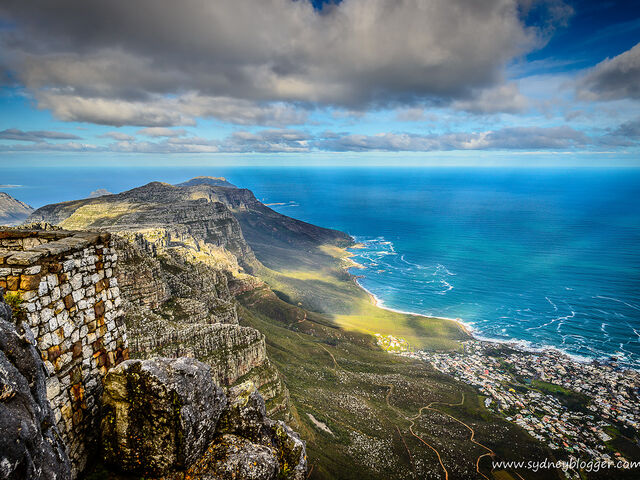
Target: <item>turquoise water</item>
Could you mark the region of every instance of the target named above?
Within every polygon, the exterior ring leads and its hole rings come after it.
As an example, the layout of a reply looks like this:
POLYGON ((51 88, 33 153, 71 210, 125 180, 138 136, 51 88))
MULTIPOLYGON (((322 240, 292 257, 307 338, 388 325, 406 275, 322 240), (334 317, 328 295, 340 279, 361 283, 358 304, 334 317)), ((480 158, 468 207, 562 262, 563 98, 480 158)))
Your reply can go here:
POLYGON ((622 363, 640 368, 640 170, 557 170, 502 169, 232 168, 196 167, 187 169, 169 168, 91 168, 77 170, 42 168, 25 172, 17 168, 3 168, 0 183, 25 185, 4 191, 35 205, 83 197, 98 187, 117 192, 155 179, 174 183, 198 175, 224 175, 237 185, 252 189, 257 197, 280 212, 309 222, 347 231, 365 246, 353 258, 366 268, 357 271, 362 285, 391 309, 462 319, 480 336, 505 341, 517 341, 529 347, 556 347, 574 355, 590 358, 618 357, 622 363), (63 181, 71 175, 75 182, 63 181))

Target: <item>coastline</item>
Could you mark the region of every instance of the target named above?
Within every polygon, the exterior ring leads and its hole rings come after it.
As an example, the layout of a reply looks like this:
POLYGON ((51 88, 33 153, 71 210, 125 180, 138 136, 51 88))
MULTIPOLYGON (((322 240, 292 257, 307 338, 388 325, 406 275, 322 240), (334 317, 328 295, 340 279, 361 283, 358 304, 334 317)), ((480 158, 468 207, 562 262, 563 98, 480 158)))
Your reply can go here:
MULTIPOLYGON (((355 284, 368 295, 373 305, 378 308, 397 313, 425 318, 431 318, 449 321, 455 323, 461 331, 469 337, 469 339, 481 343, 501 345, 523 353, 540 355, 557 356, 559 355, 565 357, 571 361, 581 364, 590 364, 596 362, 600 363, 609 361, 613 356, 606 358, 587 357, 567 352, 558 347, 545 345, 535 346, 526 340, 512 339, 501 339, 485 337, 474 331, 473 327, 460 318, 456 318, 428 315, 420 313, 401 310, 386 306, 383 300, 363 286, 358 280, 364 276, 355 275, 349 271, 351 268, 364 269, 367 268, 351 258, 357 254, 348 250, 352 248, 363 248, 361 244, 357 244, 344 250, 345 254, 344 258, 347 264, 343 267, 351 276, 355 284)), ((640 366, 627 365, 623 363, 619 368, 640 371, 640 366)))
POLYGON ((362 269, 367 268, 351 258, 356 254, 347 249, 359 249, 364 248, 362 244, 356 243, 354 246, 345 248, 343 250, 345 254, 343 258, 347 264, 344 267, 345 271, 349 274, 356 285, 368 295, 372 303, 375 307, 399 314, 450 321, 454 323, 459 329, 471 339, 476 339, 473 333, 473 328, 467 324, 460 318, 455 318, 427 315, 419 313, 399 310, 384 305, 384 301, 366 288, 358 280, 359 276, 355 275, 349 271, 351 268, 362 269))

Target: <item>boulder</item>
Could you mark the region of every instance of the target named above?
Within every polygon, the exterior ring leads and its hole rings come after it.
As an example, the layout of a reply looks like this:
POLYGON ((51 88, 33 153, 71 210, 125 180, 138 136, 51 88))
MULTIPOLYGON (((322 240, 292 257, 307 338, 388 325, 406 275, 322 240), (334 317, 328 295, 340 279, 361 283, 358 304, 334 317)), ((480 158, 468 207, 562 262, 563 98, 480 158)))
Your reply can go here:
POLYGON ((30 329, 22 325, 17 325, 12 322, 11 310, 5 302, 0 288, 0 479, 61 480, 68 480, 71 476, 70 461, 55 424, 55 418, 47 398, 45 381, 47 374, 30 329))
POLYGON ((230 434, 226 434, 217 438, 200 460, 183 475, 169 476, 162 480, 182 480, 186 478, 193 480, 230 480, 234 479, 251 480, 276 480, 280 471, 277 453, 272 447, 256 444, 245 438, 230 434))
MULTIPOLYGON (((305 444, 296 433, 281 421, 275 421, 266 417, 266 410, 264 400, 251 381, 229 389, 229 404, 219 421, 218 433, 222 435, 229 434, 241 436, 253 443, 265 446, 275 453, 278 463, 278 475, 274 478, 282 478, 296 480, 302 480, 306 478, 307 465, 306 450, 305 444)), ((223 478, 243 478, 241 477, 219 477, 223 478)))
POLYGON ((102 437, 105 462, 120 471, 142 475, 160 476, 175 471, 185 470, 201 458, 214 438, 219 417, 226 406, 227 400, 222 390, 212 382, 210 367, 192 358, 181 357, 176 359, 160 358, 148 360, 130 360, 109 371, 105 379, 103 402, 102 437))

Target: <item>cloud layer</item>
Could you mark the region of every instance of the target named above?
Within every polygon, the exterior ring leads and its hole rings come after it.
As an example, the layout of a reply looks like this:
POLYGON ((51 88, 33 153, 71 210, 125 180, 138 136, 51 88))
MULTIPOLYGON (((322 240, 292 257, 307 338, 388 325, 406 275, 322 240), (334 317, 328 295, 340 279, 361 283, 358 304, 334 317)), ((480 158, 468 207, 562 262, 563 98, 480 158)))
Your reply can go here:
MULTIPOLYGON (((4 0, 0 6, 0 16, 14 27, 1 30, 2 63, 35 97, 40 107, 50 109, 58 118, 102 124, 160 127, 193 124, 198 117, 215 117, 235 124, 280 126, 302 124, 307 119, 305 109, 327 105, 356 110, 418 103, 440 105, 458 102, 457 107, 480 112, 521 110, 526 105, 513 85, 504 85, 504 68, 508 61, 540 44, 541 30, 523 25, 522 14, 531 1, 504 0, 346 0, 317 12, 307 0, 216 0, 152 0, 93 2, 82 0, 4 0)), ((554 23, 557 11, 549 8, 554 23)))

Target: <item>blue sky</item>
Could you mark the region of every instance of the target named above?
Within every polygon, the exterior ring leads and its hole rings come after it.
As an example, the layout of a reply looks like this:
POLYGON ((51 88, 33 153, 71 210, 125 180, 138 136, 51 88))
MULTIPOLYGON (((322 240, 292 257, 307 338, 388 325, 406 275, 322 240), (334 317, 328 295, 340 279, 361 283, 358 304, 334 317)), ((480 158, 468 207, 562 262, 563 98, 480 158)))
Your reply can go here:
POLYGON ((54 163, 74 158, 85 162, 163 158, 182 162, 191 157, 238 163, 377 163, 444 164, 453 163, 530 165, 535 164, 640 165, 640 3, 627 1, 495 0, 345 0, 338 2, 298 0, 222 1, 188 0, 180 3, 151 0, 106 2, 7 0, 0 7, 0 165, 46 158, 54 163))

